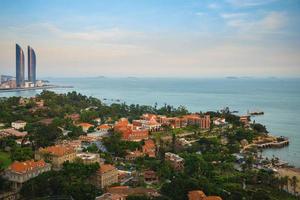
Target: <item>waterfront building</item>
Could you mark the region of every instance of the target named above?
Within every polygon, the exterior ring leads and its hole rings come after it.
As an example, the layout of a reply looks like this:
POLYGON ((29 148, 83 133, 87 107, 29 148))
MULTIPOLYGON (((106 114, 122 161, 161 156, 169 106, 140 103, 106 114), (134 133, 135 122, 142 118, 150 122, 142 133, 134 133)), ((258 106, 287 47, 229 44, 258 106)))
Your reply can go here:
POLYGON ((25 79, 25 68, 24 53, 21 47, 17 44, 16 45, 16 83, 17 87, 23 87, 25 79))
POLYGON ((158 131, 160 129, 161 125, 161 124, 157 122, 154 118, 149 119, 151 120, 133 120, 132 124, 135 126, 139 126, 150 131, 158 131))
POLYGON ((169 162, 170 162, 170 163, 175 170, 178 171, 182 170, 184 167, 184 159, 179 156, 179 155, 169 152, 165 153, 165 160, 169 162))
POLYGON ((5 82, 3 82, 0 84, 0 88, 6 89, 15 88, 16 88, 16 80, 12 79, 13 80, 9 80, 5 82))
POLYGON ((210 127, 211 120, 210 119, 210 115, 207 115, 201 116, 197 114, 193 114, 189 115, 186 115, 182 117, 187 121, 187 125, 196 125, 203 129, 209 129, 210 127))
POLYGON ((12 128, 14 128, 18 130, 20 129, 24 129, 27 123, 25 121, 19 120, 11 123, 12 128))
POLYGON ((242 116, 240 116, 240 121, 243 125, 248 126, 249 126, 250 120, 250 116, 246 115, 242 116))
POLYGON ((28 47, 28 81, 33 83, 35 86, 36 80, 36 55, 34 50, 29 46, 28 47))
POLYGON ((5 75, 1 75, 0 78, 0 83, 4 83, 10 81, 10 80, 14 80, 14 77, 13 76, 5 75))
POLYGON ((28 160, 23 162, 16 161, 9 166, 7 170, 5 170, 4 177, 10 181, 14 182, 14 188, 17 189, 25 182, 39 175, 40 174, 51 170, 51 164, 46 163, 44 160, 40 160, 36 161, 32 160, 28 160))
POLYGON ((35 159, 39 160, 40 159, 49 160, 52 164, 54 170, 56 170, 60 169, 65 161, 69 161, 70 162, 74 161, 76 157, 76 153, 74 149, 75 148, 69 147, 71 146, 56 145, 55 146, 51 146, 43 148, 39 148, 39 149, 35 154, 35 159))
POLYGON ((103 164, 103 166, 102 164, 97 172, 96 171, 95 182, 96 186, 103 189, 104 188, 113 184, 118 183, 118 171, 113 165, 107 164, 103 164))
POLYGON ((115 124, 114 129, 114 131, 122 134, 122 138, 123 140, 134 141, 140 141, 144 139, 148 139, 149 135, 149 131, 148 130, 143 128, 144 127, 136 126, 132 125, 134 124, 130 124, 126 118, 122 118, 115 124))

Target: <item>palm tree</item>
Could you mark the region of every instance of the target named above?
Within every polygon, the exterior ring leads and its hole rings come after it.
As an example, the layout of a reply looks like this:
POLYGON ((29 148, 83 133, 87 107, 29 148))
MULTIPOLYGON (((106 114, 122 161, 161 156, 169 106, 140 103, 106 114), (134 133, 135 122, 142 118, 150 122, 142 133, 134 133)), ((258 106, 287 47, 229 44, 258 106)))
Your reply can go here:
POLYGON ((296 193, 296 189, 298 185, 299 180, 298 179, 296 176, 292 176, 294 177, 290 178, 290 183, 293 188, 294 195, 296 193))

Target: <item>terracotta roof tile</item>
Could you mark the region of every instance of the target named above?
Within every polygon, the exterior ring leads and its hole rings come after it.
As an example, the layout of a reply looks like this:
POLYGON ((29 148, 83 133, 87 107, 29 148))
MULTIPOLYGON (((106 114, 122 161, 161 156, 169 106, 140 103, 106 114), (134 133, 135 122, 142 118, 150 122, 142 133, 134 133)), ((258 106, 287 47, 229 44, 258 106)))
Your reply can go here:
POLYGON ((102 174, 113 170, 116 169, 113 165, 109 164, 103 164, 105 165, 101 165, 99 169, 100 173, 102 174))
POLYGON ((16 161, 9 166, 9 169, 12 171, 19 173, 24 173, 28 171, 30 171, 37 168, 43 167, 47 164, 43 161, 45 160, 33 161, 35 160, 26 160, 28 161, 20 162, 16 161))
POLYGON ((88 123, 79 123, 78 125, 82 127, 93 127, 95 125, 88 123))
POLYGON ((103 124, 97 127, 99 129, 110 129, 110 126, 106 124, 103 124))
POLYGON ((74 152, 75 152, 74 148, 70 147, 72 146, 55 145, 57 146, 52 146, 44 148, 40 148, 39 151, 43 153, 49 153, 56 156, 61 156, 73 153, 74 152))

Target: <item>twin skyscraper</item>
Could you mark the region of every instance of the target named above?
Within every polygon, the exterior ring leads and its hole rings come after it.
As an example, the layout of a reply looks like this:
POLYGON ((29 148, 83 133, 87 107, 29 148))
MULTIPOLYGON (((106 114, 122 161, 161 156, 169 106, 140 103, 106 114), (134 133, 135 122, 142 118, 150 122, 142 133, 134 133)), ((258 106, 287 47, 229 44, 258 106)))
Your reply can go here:
MULTIPOLYGON (((23 87, 25 83, 25 62, 24 53, 20 45, 16 44, 16 86, 19 87, 23 87)), ((35 85, 36 83, 36 56, 34 51, 29 45, 27 50, 28 54, 28 81, 35 85)))

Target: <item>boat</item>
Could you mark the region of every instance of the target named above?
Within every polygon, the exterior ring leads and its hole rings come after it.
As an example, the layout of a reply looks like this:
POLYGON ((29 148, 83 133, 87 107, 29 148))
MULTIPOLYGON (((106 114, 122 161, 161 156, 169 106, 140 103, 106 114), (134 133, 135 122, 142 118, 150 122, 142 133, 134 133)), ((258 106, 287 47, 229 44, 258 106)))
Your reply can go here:
POLYGON ((248 112, 248 114, 252 116, 257 115, 264 115, 264 112, 262 111, 256 111, 252 112, 248 112))

